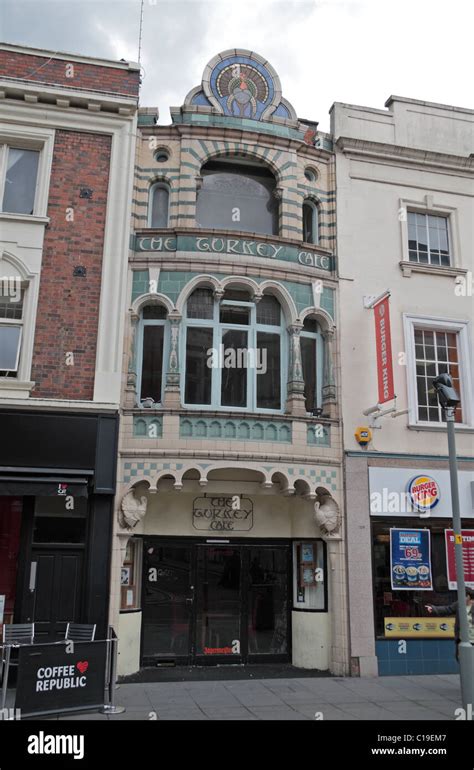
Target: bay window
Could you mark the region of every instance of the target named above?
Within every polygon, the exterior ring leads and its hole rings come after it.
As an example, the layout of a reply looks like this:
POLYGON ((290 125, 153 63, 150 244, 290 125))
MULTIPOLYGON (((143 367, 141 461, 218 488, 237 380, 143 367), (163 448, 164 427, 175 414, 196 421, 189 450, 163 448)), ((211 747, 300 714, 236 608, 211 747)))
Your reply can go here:
POLYGON ((187 301, 185 328, 185 368, 184 400, 186 405, 205 406, 226 409, 247 409, 255 411, 282 411, 285 361, 283 353, 284 337, 282 324, 283 320, 280 305, 272 295, 266 295, 256 304, 247 292, 238 290, 227 290, 221 300, 214 298, 212 290, 200 288, 194 291, 187 301))

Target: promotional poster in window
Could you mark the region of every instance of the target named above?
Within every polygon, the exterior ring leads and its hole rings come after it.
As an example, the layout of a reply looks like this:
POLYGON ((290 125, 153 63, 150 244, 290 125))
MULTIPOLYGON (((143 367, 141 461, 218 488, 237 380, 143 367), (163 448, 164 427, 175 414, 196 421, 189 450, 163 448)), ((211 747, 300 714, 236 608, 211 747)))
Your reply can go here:
POLYGON ((391 575, 391 585, 393 590, 433 590, 431 561, 430 530, 404 529, 391 528, 390 533, 391 575))

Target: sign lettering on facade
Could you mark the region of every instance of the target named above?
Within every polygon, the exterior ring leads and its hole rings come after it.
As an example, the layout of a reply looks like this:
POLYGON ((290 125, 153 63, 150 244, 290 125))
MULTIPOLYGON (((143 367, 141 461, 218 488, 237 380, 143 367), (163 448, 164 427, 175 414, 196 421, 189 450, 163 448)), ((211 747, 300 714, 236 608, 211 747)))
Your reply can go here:
POLYGON ((330 272, 334 271, 334 260, 333 256, 315 251, 300 251, 298 247, 264 241, 216 236, 199 236, 178 235, 165 237, 159 236, 135 236, 131 246, 135 252, 169 252, 184 251, 202 253, 215 253, 241 256, 246 257, 259 257, 296 263, 307 267, 330 272))
POLYGON ((227 495, 223 496, 205 496, 196 498, 193 503, 193 528, 202 531, 224 531, 228 532, 239 531, 250 531, 253 527, 253 503, 249 498, 236 495, 227 495), (235 503, 238 499, 238 507, 235 503))
POLYGON ((391 339, 391 335, 389 309, 389 297, 387 296, 374 306, 374 312, 376 335, 376 349, 377 363, 378 385, 378 402, 381 404, 393 399, 395 396, 394 387, 391 339))

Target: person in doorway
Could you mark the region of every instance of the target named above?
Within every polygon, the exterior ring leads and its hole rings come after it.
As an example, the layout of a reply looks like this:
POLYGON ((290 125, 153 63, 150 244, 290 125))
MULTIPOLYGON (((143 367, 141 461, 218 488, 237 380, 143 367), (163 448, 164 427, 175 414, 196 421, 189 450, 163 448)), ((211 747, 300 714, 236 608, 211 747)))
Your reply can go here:
MULTIPOLYGON (((449 616, 456 615, 455 629, 456 659, 459 660, 460 627, 459 610, 459 603, 457 601, 447 605, 425 605, 425 608, 430 615, 441 616, 449 616)), ((469 642, 474 645, 474 589, 466 589, 466 602, 465 607, 467 614, 469 634, 469 642)))

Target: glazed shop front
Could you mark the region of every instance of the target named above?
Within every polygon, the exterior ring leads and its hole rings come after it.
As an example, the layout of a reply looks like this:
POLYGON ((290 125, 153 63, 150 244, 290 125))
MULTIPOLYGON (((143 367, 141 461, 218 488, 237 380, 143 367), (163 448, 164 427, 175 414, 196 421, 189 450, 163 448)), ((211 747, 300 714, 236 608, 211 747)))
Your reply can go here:
MULTIPOLYGON (((371 521, 375 631, 375 643, 379 675, 453 673, 459 671, 455 656, 454 631, 454 617, 435 617, 428 614, 425 604, 446 605, 457 601, 454 547, 449 471, 445 469, 369 467, 369 478, 371 497, 371 521)), ((465 576, 467 586, 474 588, 474 516, 471 486, 474 480, 472 471, 460 471, 459 480, 465 576)))
POLYGON ((116 535, 121 544, 120 587, 120 641, 119 674, 133 673, 141 667, 165 665, 210 665, 230 663, 289 662, 305 667, 327 670, 332 664, 332 638, 336 639, 333 593, 338 581, 328 581, 328 564, 330 558, 342 580, 340 536, 328 543, 314 519, 314 500, 298 494, 283 495, 284 482, 263 486, 259 471, 213 470, 205 487, 190 472, 177 493, 173 479, 161 479, 155 492, 141 482, 122 499, 122 517, 138 503, 144 514, 129 533, 123 525, 116 535))

